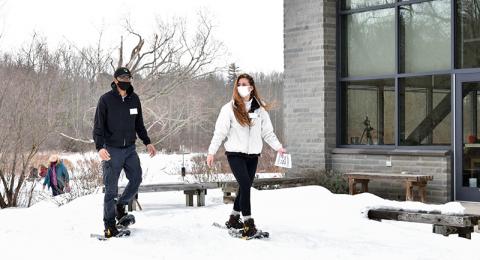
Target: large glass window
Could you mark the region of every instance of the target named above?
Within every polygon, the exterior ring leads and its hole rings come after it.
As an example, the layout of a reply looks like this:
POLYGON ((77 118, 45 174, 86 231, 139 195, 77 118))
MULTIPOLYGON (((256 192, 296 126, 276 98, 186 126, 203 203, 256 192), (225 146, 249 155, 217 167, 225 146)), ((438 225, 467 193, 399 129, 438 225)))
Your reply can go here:
POLYGON ((448 70, 451 68, 451 5, 450 0, 439 0, 400 6, 400 22, 399 35, 400 57, 400 72, 407 72, 409 73, 448 70))
POLYGON ((378 80, 351 82, 346 83, 342 86, 343 106, 342 127, 344 132, 342 144, 365 144, 369 145, 384 144, 394 144, 394 122, 395 102, 394 79, 378 80))
POLYGON ((457 56, 456 64, 457 68, 469 68, 480 67, 480 0, 459 0, 457 3, 456 43, 457 44, 456 48, 457 56))
POLYGON ((456 0, 456 10, 452 10, 452 0, 342 0, 340 7, 340 65, 339 93, 341 107, 340 118, 341 144, 346 145, 366 144, 406 146, 451 146, 452 111, 451 98, 451 71, 456 68, 480 68, 480 0, 456 0), (452 54, 453 32, 455 32, 455 43, 456 56, 452 54), (451 14, 457 14, 455 23, 451 14))
POLYGON ((357 13, 345 16, 345 38, 343 44, 344 54, 343 71, 345 76, 361 76, 384 75, 390 75, 395 73, 395 13, 393 8, 389 9, 357 13))
POLYGON ((464 143, 477 143, 479 135, 480 124, 480 120, 478 120, 478 115, 480 115, 480 108, 479 104, 480 98, 480 83, 476 82, 470 82, 462 84, 463 98, 463 139, 462 139, 464 143), (468 141, 473 137, 475 141, 468 141))
POLYGON ((399 125, 400 145, 449 145, 451 142, 451 83, 450 76, 440 75, 442 76, 428 76, 405 78, 399 80, 399 125))
POLYGON ((463 114, 462 118, 463 124, 463 136, 462 141, 463 151, 462 155, 463 157, 462 186, 473 188, 478 188, 479 184, 478 180, 480 177, 480 156, 479 133, 479 120, 478 116, 480 111, 478 106, 480 99, 480 82, 463 82, 461 87, 462 91, 462 110, 463 114))

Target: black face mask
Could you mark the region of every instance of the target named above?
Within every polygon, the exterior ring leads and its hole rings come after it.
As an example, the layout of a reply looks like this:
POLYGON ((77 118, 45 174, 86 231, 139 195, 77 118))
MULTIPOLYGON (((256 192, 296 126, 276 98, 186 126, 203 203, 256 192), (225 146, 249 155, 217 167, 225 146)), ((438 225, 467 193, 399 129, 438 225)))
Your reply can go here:
POLYGON ((120 80, 117 84, 117 86, 121 89, 125 91, 129 89, 131 87, 132 87, 131 83, 129 82, 120 82, 120 80))

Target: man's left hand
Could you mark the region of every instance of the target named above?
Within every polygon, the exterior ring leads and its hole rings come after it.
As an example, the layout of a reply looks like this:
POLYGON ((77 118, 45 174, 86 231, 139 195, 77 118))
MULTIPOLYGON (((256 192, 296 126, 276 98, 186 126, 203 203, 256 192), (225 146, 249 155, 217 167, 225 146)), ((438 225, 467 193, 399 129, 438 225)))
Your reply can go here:
POLYGON ((156 155, 156 151, 155 147, 151 144, 148 144, 147 146, 147 150, 150 156, 150 157, 154 157, 156 155))

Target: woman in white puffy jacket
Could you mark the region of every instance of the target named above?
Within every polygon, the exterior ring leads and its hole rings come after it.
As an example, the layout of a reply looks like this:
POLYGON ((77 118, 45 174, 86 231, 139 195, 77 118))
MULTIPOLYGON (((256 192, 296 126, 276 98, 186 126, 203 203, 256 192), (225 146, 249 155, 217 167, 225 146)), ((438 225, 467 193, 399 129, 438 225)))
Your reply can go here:
POLYGON ((250 197, 250 190, 254 179, 259 157, 261 153, 263 144, 262 139, 277 152, 282 153, 286 152, 274 133, 272 124, 268 113, 266 110, 267 106, 260 98, 253 79, 249 74, 240 74, 235 82, 232 100, 223 106, 216 122, 214 134, 208 150, 207 163, 210 168, 213 164, 214 156, 224 139, 228 138, 224 145, 228 161, 231 169, 239 185, 239 191, 236 197, 231 215, 225 226, 229 228, 243 229, 242 236, 251 236, 255 235, 257 231, 251 214, 250 197), (244 223, 240 220, 240 212, 243 216, 244 223))

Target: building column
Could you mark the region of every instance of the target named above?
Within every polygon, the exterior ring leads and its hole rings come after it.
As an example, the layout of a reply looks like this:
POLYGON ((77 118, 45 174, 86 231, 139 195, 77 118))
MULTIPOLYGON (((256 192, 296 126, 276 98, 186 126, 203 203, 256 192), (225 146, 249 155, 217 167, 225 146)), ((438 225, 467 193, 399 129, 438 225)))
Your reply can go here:
POLYGON ((331 151, 336 145, 336 9, 336 0, 284 0, 284 51, 285 69, 284 108, 285 136, 287 149, 292 155, 293 168, 287 172, 287 176, 301 175, 310 171, 319 171, 331 168, 331 151))

